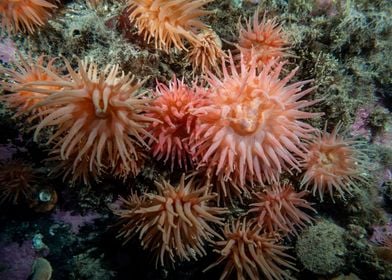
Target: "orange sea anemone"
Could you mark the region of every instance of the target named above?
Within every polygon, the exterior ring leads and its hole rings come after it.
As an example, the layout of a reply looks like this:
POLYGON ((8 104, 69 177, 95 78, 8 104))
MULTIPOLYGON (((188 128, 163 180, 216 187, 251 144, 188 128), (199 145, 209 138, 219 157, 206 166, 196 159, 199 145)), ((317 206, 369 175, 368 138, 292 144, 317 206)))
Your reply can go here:
POLYGON ((205 30, 197 35, 199 41, 197 45, 192 45, 189 52, 187 54, 187 59, 191 62, 193 69, 193 73, 195 73, 199 70, 203 75, 210 71, 214 73, 220 73, 220 63, 225 56, 225 54, 222 49, 221 41, 217 34, 212 30, 205 30))
POLYGON ((34 138, 36 142, 40 131, 44 128, 50 126, 55 128, 48 142, 55 142, 54 151, 61 159, 69 162, 74 174, 85 174, 89 171, 94 172, 93 177, 97 178, 102 171, 113 171, 121 165, 129 175, 134 175, 132 166, 139 158, 140 146, 148 147, 145 139, 149 134, 145 129, 153 119, 142 114, 150 100, 144 98, 145 92, 140 91, 141 84, 128 74, 119 71, 118 65, 108 66, 101 72, 96 64, 79 61, 79 69, 76 73, 65 59, 66 67, 70 75, 70 80, 66 80, 51 71, 45 70, 55 81, 49 81, 32 83, 25 89, 50 94, 45 100, 35 105, 35 108, 44 108, 36 117, 42 116, 43 118, 36 127, 34 138), (58 90, 49 90, 45 88, 35 88, 39 85, 63 87, 58 90))
POLYGON ((230 227, 229 223, 225 225, 224 234, 224 240, 215 242, 215 250, 220 256, 217 262, 207 268, 207 270, 222 263, 226 263, 220 279, 231 279, 230 277, 233 272, 236 274, 236 279, 243 280, 248 279, 257 280, 261 279, 280 280, 295 279, 285 269, 296 270, 291 260, 293 258, 284 252, 289 247, 277 244, 275 240, 260 234, 261 229, 252 228, 250 224, 245 220, 233 222, 230 227))
POLYGON ((224 77, 221 79, 211 74, 208 80, 211 90, 209 97, 211 104, 194 110, 193 114, 199 117, 200 123, 192 136, 194 143, 192 147, 201 157, 200 166, 206 165, 210 171, 219 176, 224 180, 237 177, 240 187, 244 186, 247 179, 251 182, 255 180, 262 184, 265 182, 272 183, 278 182, 279 174, 285 171, 289 171, 293 168, 300 171, 300 164, 296 157, 303 156, 305 145, 300 138, 310 138, 315 129, 310 125, 302 121, 320 115, 316 113, 305 112, 301 110, 319 101, 300 100, 314 89, 312 87, 302 91, 302 87, 312 81, 302 81, 287 85, 288 81, 295 75, 296 69, 282 79, 279 78, 284 63, 275 64, 271 62, 258 72, 254 63, 249 69, 243 60, 239 71, 230 57, 230 67, 223 66, 224 77))
POLYGON ((268 20, 264 14, 262 21, 259 23, 259 11, 256 11, 252 19, 246 20, 246 28, 240 25, 239 41, 237 46, 240 51, 238 58, 242 55, 246 64, 250 64, 253 59, 255 60, 257 65, 261 66, 266 64, 273 59, 279 59, 288 55, 286 54, 288 42, 286 36, 283 32, 281 26, 278 24, 276 19, 268 20))
POLYGON ((149 131, 157 140, 156 142, 151 139, 149 143, 152 149, 153 154, 158 160, 163 159, 165 163, 169 160, 172 171, 175 164, 182 168, 192 164, 192 160, 193 156, 190 150, 190 136, 196 125, 196 117, 191 114, 192 109, 205 105, 206 99, 205 91, 200 89, 197 86, 191 87, 186 86, 183 81, 178 80, 174 77, 168 87, 162 83, 158 83, 156 91, 157 98, 150 105, 147 115, 157 120, 150 125, 149 131))
POLYGON ((268 233, 272 233, 293 234, 298 235, 297 228, 303 228, 312 222, 312 218, 305 212, 303 210, 315 211, 309 202, 303 198, 308 194, 306 191, 296 192, 291 185, 282 185, 275 184, 270 187, 265 188, 264 192, 259 193, 255 193, 255 198, 256 202, 250 205, 252 207, 249 211, 257 214, 255 220, 258 226, 264 231, 268 233))
POLYGON ((0 167, 0 204, 1 204, 7 201, 16 204, 22 201, 26 202, 26 201, 30 199, 34 190, 34 186, 37 182, 38 177, 36 173, 33 168, 29 165, 23 162, 16 160, 3 163, 0 167))
POLYGON ((156 183, 158 194, 148 193, 141 197, 133 195, 127 200, 123 200, 124 204, 122 208, 113 212, 120 217, 120 223, 122 226, 119 236, 124 238, 127 241, 137 234, 138 234, 144 248, 152 250, 156 253, 156 264, 160 263, 163 267, 168 256, 173 263, 178 257, 181 261, 184 260, 196 259, 207 254, 204 248, 205 241, 212 242, 212 238, 220 235, 209 225, 212 224, 224 225, 220 216, 228 211, 224 208, 221 208, 209 206, 209 203, 214 201, 216 195, 210 193, 208 185, 198 186, 191 179, 186 182, 184 174, 181 179, 177 187, 175 187, 168 182, 156 183))
POLYGON ((355 148, 362 142, 350 138, 346 139, 338 134, 342 124, 340 123, 330 133, 325 130, 318 133, 314 140, 307 147, 308 151, 305 155, 303 162, 303 167, 305 171, 301 185, 307 189, 311 189, 314 195, 318 192, 320 199, 323 200, 324 193, 328 192, 333 201, 333 196, 337 191, 343 198, 345 193, 350 193, 350 189, 356 187, 358 181, 366 183, 366 179, 362 174, 362 170, 361 166, 366 162, 366 157, 361 151, 355 148))
POLYGON ((140 34, 143 33, 145 40, 150 41, 153 37, 155 42, 155 47, 168 52, 173 45, 178 49, 185 50, 184 40, 190 42, 194 45, 198 45, 198 39, 196 35, 200 30, 204 30, 208 28, 199 18, 209 13, 200 8, 213 0, 178 0, 174 1, 170 0, 129 0, 129 19, 136 24, 140 34))
MULTIPOLYGON (((36 62, 30 56, 26 59, 19 53, 19 62, 16 63, 15 70, 0 67, 0 74, 4 74, 4 81, 0 83, 5 90, 12 93, 2 96, 0 100, 4 100, 9 108, 18 110, 16 116, 19 116, 26 113, 37 114, 38 110, 29 111, 35 104, 47 97, 47 93, 40 93, 33 91, 20 90, 25 84, 33 82, 46 82, 53 81, 53 78, 43 69, 47 69, 53 72, 57 72, 56 68, 53 65, 54 59, 49 59, 43 55, 38 58, 36 62)), ((36 87, 51 90, 57 90, 62 87, 56 86, 45 86, 41 85, 36 87)))
POLYGON ((0 14, 1 28, 9 33, 27 32, 32 34, 36 31, 37 27, 42 27, 47 21, 51 16, 54 10, 58 8, 54 0, 2 0, 0 3, 0 14))

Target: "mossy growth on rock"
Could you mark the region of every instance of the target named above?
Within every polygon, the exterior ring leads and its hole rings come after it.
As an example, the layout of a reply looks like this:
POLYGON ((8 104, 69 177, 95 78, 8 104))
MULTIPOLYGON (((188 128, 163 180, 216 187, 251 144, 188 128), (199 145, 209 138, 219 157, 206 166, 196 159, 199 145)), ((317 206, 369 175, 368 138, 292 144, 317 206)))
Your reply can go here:
POLYGON ((331 275, 342 271, 346 263, 345 258, 347 251, 346 245, 344 239, 345 230, 342 228, 331 222, 324 220, 310 227, 299 236, 296 246, 296 252, 300 262, 302 263, 307 270, 319 275, 331 275))

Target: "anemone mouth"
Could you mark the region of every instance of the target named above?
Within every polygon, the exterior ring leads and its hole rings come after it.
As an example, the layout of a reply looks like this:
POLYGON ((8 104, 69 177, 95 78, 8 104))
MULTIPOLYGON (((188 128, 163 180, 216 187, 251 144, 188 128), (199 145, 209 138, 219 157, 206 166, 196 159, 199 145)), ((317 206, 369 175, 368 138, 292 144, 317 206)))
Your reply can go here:
POLYGON ((107 118, 107 114, 106 112, 101 110, 100 108, 96 108, 95 112, 95 116, 100 119, 104 119, 107 118))
POLYGON ((97 84, 99 85, 95 85, 95 89, 93 89, 92 94, 92 102, 94 106, 94 110, 95 114, 96 117, 101 119, 103 118, 107 118, 108 114, 110 101, 108 100, 112 97, 111 96, 112 91, 110 87, 102 87, 102 85, 97 84))
POLYGON ((320 154, 320 164, 323 166, 329 166, 334 165, 339 162, 340 158, 342 158, 339 154, 329 151, 331 152, 324 152, 320 154))
POLYGON ((230 125, 238 135, 248 135, 253 134, 257 132, 262 118, 262 110, 259 109, 258 106, 253 106, 250 104, 238 104, 231 113, 231 116, 229 117, 230 125))
POLYGON ((231 126, 235 131, 237 134, 242 135, 247 135, 255 133, 257 131, 258 123, 256 119, 254 118, 238 118, 240 119, 235 119, 231 120, 231 126))
POLYGON ((334 169, 337 166, 341 166, 341 168, 345 167, 343 166, 346 161, 346 156, 348 152, 346 148, 338 146, 334 145, 336 146, 332 146, 322 147, 322 148, 318 156, 319 156, 319 164, 324 168, 334 169))

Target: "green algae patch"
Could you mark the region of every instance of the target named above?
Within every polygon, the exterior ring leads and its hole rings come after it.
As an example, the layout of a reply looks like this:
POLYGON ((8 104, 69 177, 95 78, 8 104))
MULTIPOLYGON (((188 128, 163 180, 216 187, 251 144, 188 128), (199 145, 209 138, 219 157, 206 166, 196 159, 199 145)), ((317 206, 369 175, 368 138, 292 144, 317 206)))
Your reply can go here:
POLYGON ((300 235, 296 245, 297 256, 306 269, 316 274, 323 275, 330 275, 341 271, 345 265, 345 257, 347 253, 346 245, 344 239, 345 230, 333 223, 328 221, 322 221, 315 225, 310 227, 300 235))

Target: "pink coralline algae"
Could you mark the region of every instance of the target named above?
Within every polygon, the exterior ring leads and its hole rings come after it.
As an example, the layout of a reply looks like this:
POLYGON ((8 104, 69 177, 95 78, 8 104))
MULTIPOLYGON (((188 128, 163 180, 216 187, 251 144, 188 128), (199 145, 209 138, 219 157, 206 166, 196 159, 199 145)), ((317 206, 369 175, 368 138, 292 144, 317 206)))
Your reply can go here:
POLYGON ((7 38, 0 38, 0 61, 4 63, 8 63, 13 61, 15 58, 16 50, 14 42, 11 39, 7 38))
POLYGON ((97 219, 101 216, 98 213, 94 212, 88 212, 86 215, 82 215, 78 213, 75 213, 75 214, 70 211, 61 211, 57 210, 56 212, 52 214, 52 218, 57 222, 61 223, 68 224, 71 226, 70 231, 75 234, 78 234, 81 228, 86 225, 95 222, 93 221, 97 219))
POLYGON ((36 254, 32 246, 32 242, 26 239, 23 243, 19 244, 15 242, 7 244, 0 243, 0 279, 13 279, 17 280, 28 279, 29 273, 30 275, 32 265, 35 258, 36 254))
POLYGON ((17 149, 16 147, 15 147, 11 144, 0 144, 0 162, 2 161, 4 162, 12 159, 13 155, 16 153, 17 149))
POLYGON ((325 15, 328 17, 333 17, 337 15, 338 13, 337 5, 337 1, 333 0, 315 0, 313 6, 312 15, 316 16, 325 15))
POLYGON ((375 106, 371 106, 359 108, 356 113, 355 120, 350 129, 350 134, 355 137, 363 137, 367 140, 373 143, 378 145, 382 145, 386 147, 392 148, 392 126, 390 122, 385 125, 381 132, 376 133, 372 131, 371 122, 372 114, 381 108, 380 106, 376 105, 375 106))
POLYGON ((376 226, 372 229, 374 230, 372 235, 370 239, 371 242, 378 245, 384 245, 387 241, 388 240, 392 238, 392 221, 391 221, 385 225, 381 226, 376 226))
POLYGON ((369 121, 369 117, 371 113, 371 109, 369 108, 359 108, 357 111, 356 115, 355 120, 351 127, 351 135, 354 136, 360 136, 364 137, 368 140, 370 140, 371 135, 371 131, 369 127, 368 126, 369 121))

